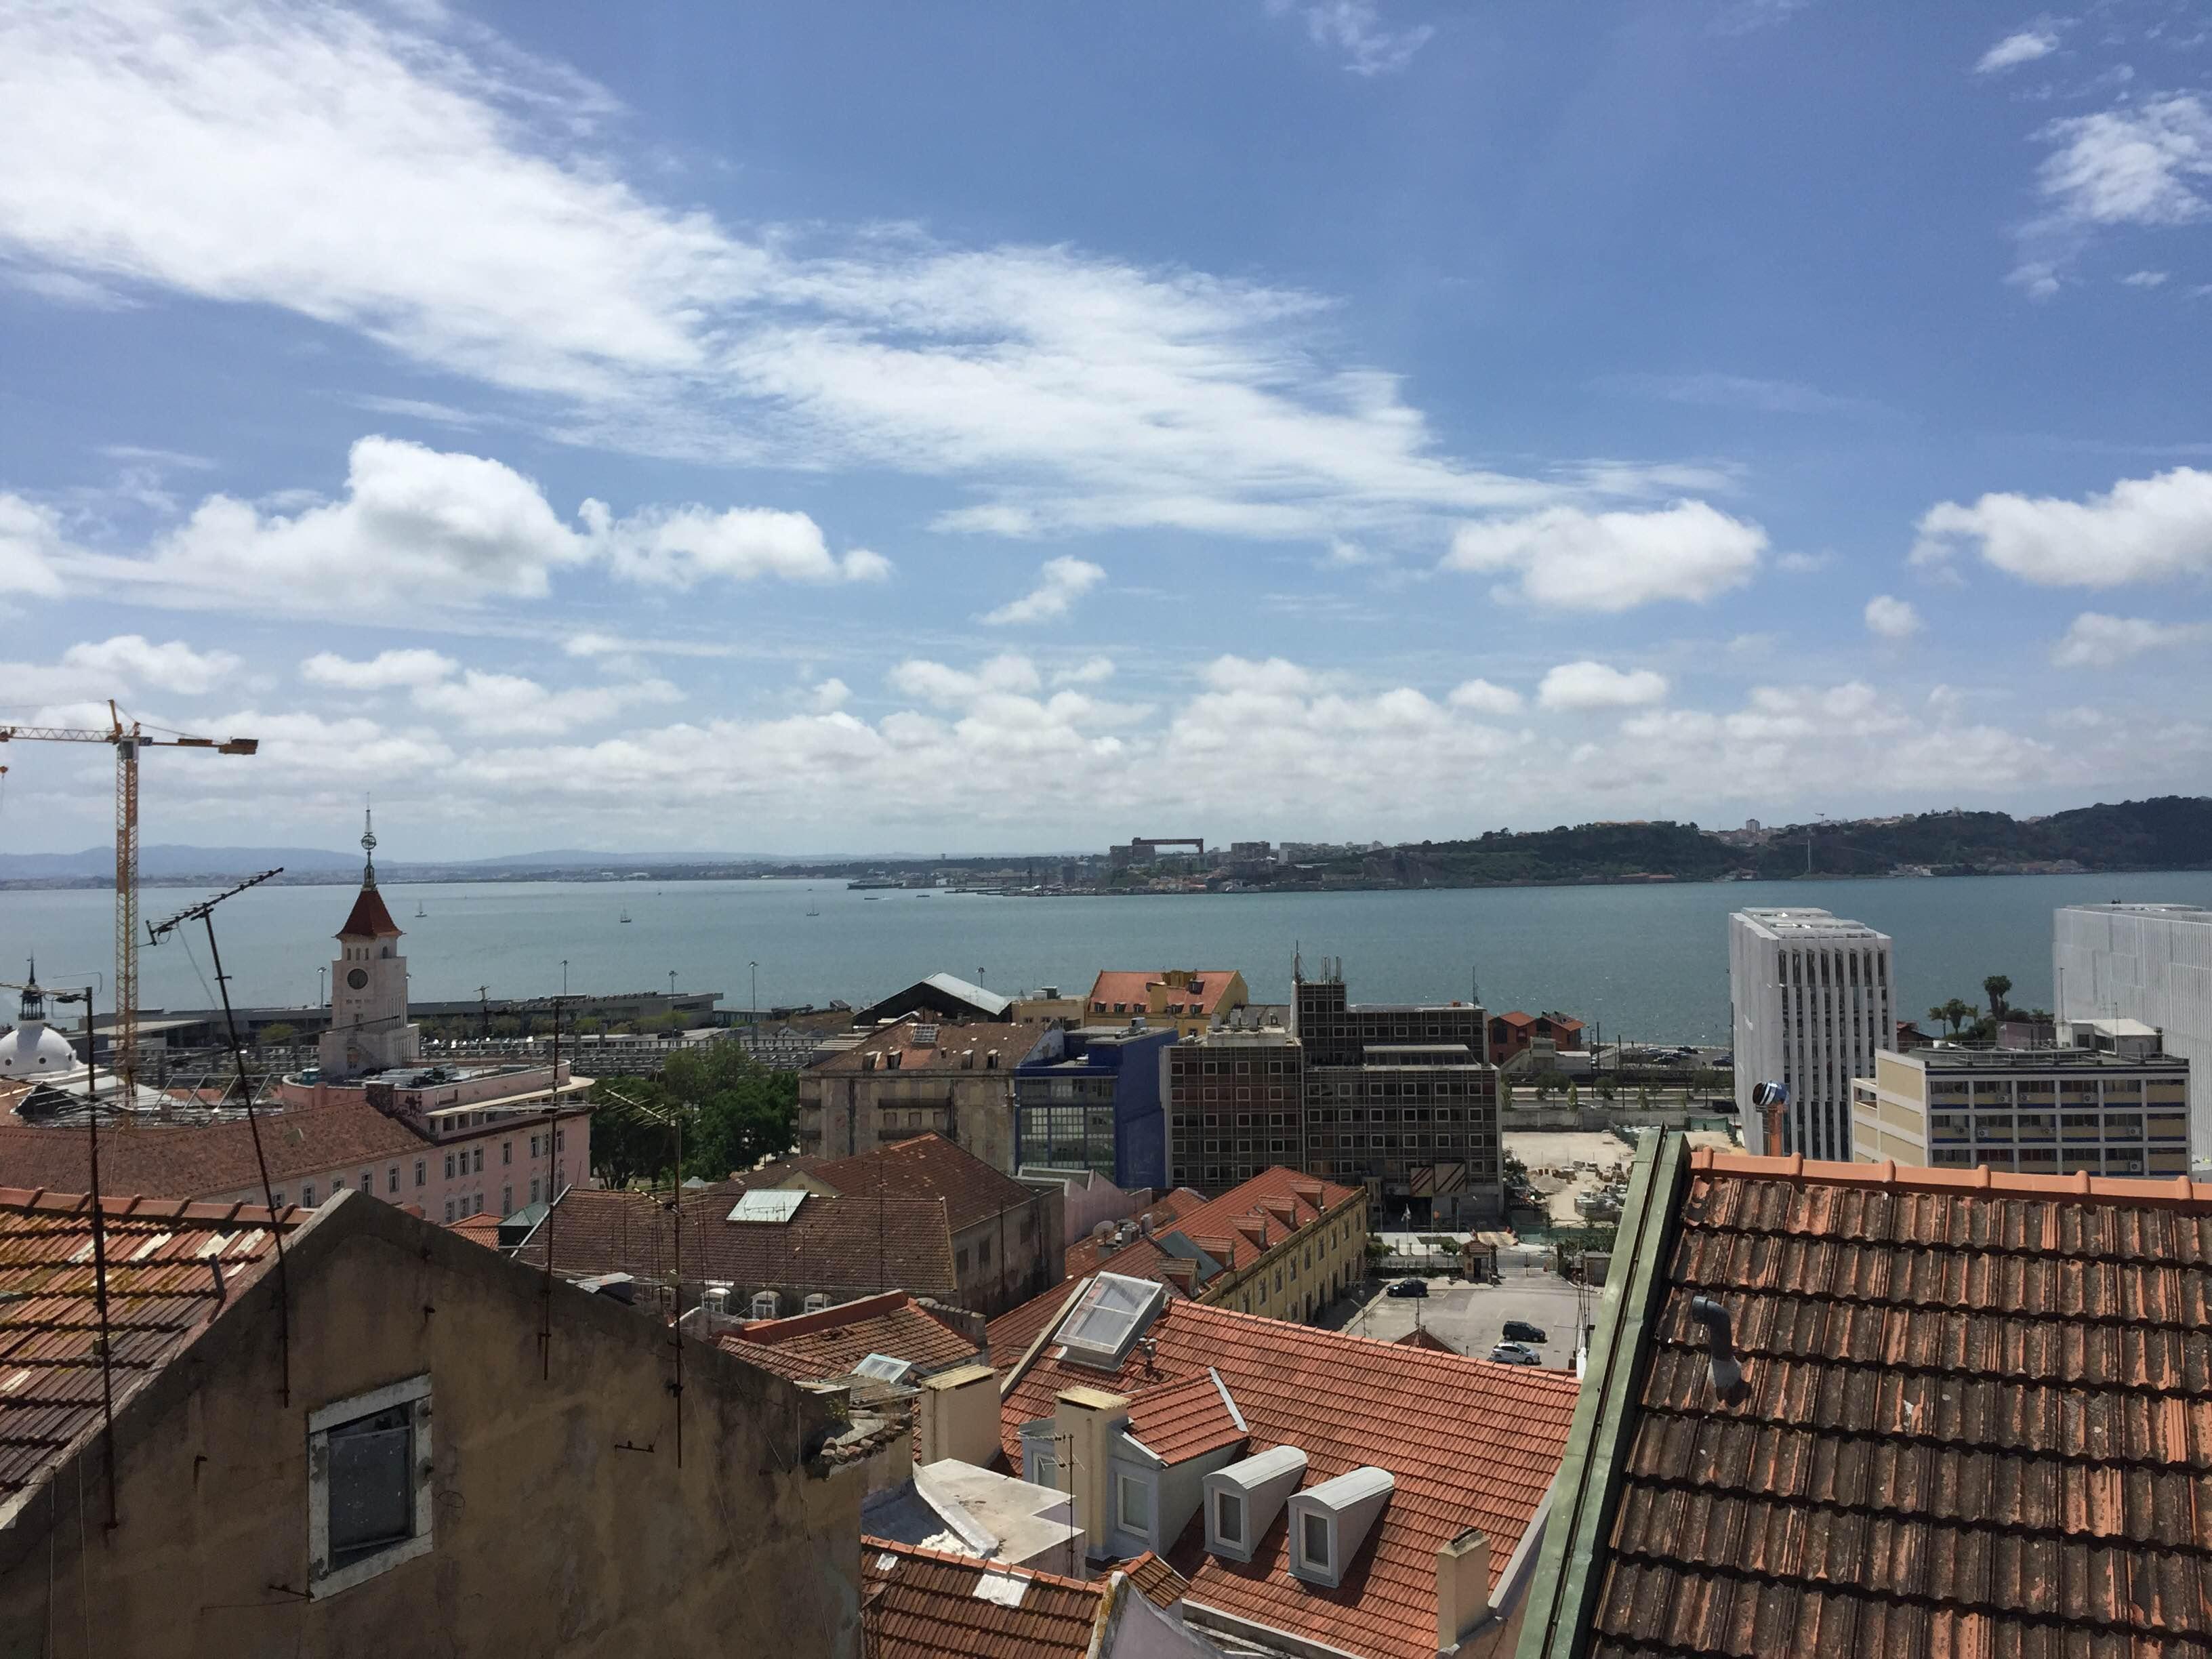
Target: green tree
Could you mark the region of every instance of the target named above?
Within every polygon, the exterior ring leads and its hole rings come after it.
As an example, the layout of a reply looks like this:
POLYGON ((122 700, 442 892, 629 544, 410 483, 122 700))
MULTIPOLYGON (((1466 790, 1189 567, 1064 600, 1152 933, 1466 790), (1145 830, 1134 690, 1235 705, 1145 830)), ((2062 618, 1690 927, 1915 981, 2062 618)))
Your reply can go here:
POLYGON ((1987 976, 1983 982, 1984 988, 1988 996, 1991 1018, 1998 1020, 2003 1019, 2006 1010, 2006 995, 2013 986, 2009 977, 2001 974, 1987 976))
POLYGON ((289 1047, 297 1042, 298 1034, 295 1028, 289 1024, 280 1022, 262 1027, 256 1038, 257 1045, 267 1048, 289 1047))
POLYGON ((1931 1020, 1944 1023, 1948 1029, 1948 1034, 1955 1037, 1963 1024, 1975 1017, 1978 1011, 1975 1006, 1954 996, 1941 1005, 1931 1006, 1928 1012, 1931 1020))

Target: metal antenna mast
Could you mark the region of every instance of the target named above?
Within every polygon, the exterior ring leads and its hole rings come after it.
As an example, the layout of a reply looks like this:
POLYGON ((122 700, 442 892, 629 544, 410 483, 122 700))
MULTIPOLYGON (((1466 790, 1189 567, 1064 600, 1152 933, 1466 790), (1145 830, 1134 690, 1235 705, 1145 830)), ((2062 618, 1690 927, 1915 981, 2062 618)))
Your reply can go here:
POLYGON ((223 901, 260 884, 283 872, 281 866, 264 872, 148 928, 149 944, 156 945, 179 926, 191 920, 200 920, 205 927, 215 979, 224 1012, 228 1043, 232 1052, 266 1205, 270 1212, 278 1278, 280 1353, 280 1404, 289 1407, 289 1297, 283 1229, 279 1221, 253 1101, 253 1091, 235 1023, 212 921, 213 910, 223 901))

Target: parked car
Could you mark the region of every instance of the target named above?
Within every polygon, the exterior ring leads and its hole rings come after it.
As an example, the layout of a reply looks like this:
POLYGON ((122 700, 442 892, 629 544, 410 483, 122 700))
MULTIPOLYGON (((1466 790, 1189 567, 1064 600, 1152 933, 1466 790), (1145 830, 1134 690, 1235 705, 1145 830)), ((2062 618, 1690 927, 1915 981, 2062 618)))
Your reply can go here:
POLYGON ((1426 1280, 1419 1278, 1408 1278, 1391 1285, 1386 1293, 1390 1297, 1426 1297, 1429 1289, 1426 1280))
POLYGON ((1523 1321, 1508 1320, 1502 1326, 1502 1336, 1509 1340, 1531 1344, 1542 1344, 1548 1341, 1547 1333, 1541 1328, 1523 1321))
POLYGON ((1539 1365, 1542 1364, 1541 1357, 1532 1348, 1521 1342, 1507 1341, 1498 1343, 1488 1356, 1494 1362, 1515 1364, 1539 1365))

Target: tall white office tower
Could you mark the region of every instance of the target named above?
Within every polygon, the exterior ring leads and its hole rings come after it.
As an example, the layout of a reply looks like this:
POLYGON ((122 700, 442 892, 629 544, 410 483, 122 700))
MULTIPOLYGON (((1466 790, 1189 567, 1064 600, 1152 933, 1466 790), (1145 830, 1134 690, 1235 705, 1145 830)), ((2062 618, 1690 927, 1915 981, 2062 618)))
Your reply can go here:
POLYGON ((2191 1168, 2202 1176, 2212 1164, 2212 908, 2173 902, 2116 902, 2061 907, 2055 911, 2053 958, 2054 1010, 2062 1030, 2071 1020, 2132 1019, 2159 1028, 2164 1051, 2190 1061, 2191 1168))
POLYGON ((1729 917, 1729 950, 1736 1102, 1749 1149, 1841 1161, 1852 1158, 1851 1080, 1873 1074, 1875 1053, 1893 1048, 1895 1038, 1891 939, 1877 931, 1819 908, 1744 909, 1729 917), (1753 1103, 1753 1091, 1762 1082, 1781 1082, 1788 1091, 1785 1103, 1771 1112, 1753 1103))

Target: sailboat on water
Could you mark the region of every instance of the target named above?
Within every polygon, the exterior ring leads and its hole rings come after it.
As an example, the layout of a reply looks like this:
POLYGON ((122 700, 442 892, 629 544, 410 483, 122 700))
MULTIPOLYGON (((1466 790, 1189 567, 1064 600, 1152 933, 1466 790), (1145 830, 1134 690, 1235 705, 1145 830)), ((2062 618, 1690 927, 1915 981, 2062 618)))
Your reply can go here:
MULTIPOLYGON (((820 915, 817 902, 810 896, 810 905, 805 914, 809 918, 817 917, 820 915)), ((811 895, 813 890, 808 890, 811 895)))
POLYGON ((427 912, 422 901, 418 896, 418 902, 416 918, 420 919, 427 917, 427 912))
POLYGON ((619 923, 626 925, 631 923, 632 918, 625 908, 619 917, 619 923))

